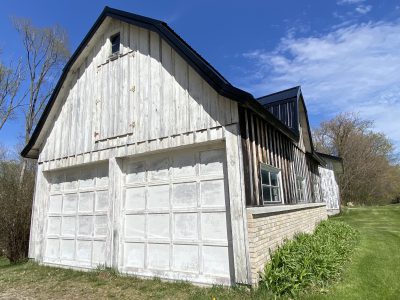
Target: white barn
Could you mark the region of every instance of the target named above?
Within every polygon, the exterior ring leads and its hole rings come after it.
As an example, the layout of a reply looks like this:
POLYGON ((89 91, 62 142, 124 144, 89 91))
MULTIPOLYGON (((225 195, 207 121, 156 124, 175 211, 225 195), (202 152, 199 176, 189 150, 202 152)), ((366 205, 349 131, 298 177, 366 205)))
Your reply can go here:
POLYGON ((324 167, 325 163, 313 149, 304 100, 299 87, 259 99, 234 87, 163 22, 106 7, 67 64, 52 96, 29 142, 21 155, 38 160, 38 166, 32 220, 29 257, 43 264, 88 269, 102 265, 113 267, 124 273, 175 280, 187 280, 202 284, 256 284, 260 270, 268 259, 268 251, 299 231, 311 231, 317 223, 327 217, 318 168, 324 167), (280 109, 272 108, 278 102, 280 109))

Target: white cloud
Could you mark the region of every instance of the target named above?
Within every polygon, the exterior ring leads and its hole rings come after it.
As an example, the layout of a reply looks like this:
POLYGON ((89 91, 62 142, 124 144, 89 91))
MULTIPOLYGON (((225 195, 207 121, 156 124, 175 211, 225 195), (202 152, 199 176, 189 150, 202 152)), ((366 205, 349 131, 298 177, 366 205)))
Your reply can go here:
POLYGON ((328 118, 341 111, 349 111, 360 112, 361 116, 374 120, 377 129, 383 131, 400 147, 400 33, 400 22, 380 22, 354 25, 340 28, 322 36, 313 36, 305 38, 285 37, 273 51, 257 50, 249 52, 243 55, 254 65, 254 71, 245 80, 241 80, 241 86, 259 96, 297 85, 302 85, 309 112, 315 116, 319 115, 328 118))
POLYGON ((370 5, 361 5, 357 6, 355 10, 359 13, 361 14, 365 14, 369 12, 372 8, 372 6, 370 5))
POLYGON ((355 4, 364 2, 366 0, 341 0, 337 1, 338 6, 339 5, 350 4, 355 4))

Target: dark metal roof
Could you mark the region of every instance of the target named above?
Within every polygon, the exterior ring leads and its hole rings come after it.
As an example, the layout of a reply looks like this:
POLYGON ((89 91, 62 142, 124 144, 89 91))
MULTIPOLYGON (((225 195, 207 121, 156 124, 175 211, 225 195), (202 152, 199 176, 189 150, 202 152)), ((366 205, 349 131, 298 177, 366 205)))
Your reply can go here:
POLYGON ((289 129, 293 132, 298 135, 299 133, 299 121, 300 123, 299 108, 300 102, 303 103, 305 118, 307 129, 309 136, 310 145, 311 149, 311 157, 317 161, 322 165, 326 165, 326 162, 322 159, 320 153, 315 152, 309 122, 308 115, 306 107, 300 86, 296 86, 291 88, 280 91, 258 98, 257 97, 257 101, 261 104, 286 126, 289 129))
POLYGON ((257 98, 257 100, 260 104, 264 105, 268 105, 268 104, 277 102, 286 101, 298 97, 300 90, 300 86, 296 86, 296 87, 291 88, 277 92, 264 96, 257 98))
POLYGON ((331 160, 335 160, 341 162, 344 160, 341 157, 337 156, 324 153, 316 151, 317 154, 323 158, 329 159, 331 160))
POLYGON ((335 173, 336 174, 343 174, 344 170, 343 169, 343 160, 341 157, 324 153, 320 152, 316 152, 317 155, 322 158, 325 163, 324 167, 325 166, 326 167, 330 165, 335 173))
POLYGON ((298 135, 289 129, 277 119, 256 100, 251 94, 244 91, 233 86, 213 67, 192 48, 163 21, 158 20, 123 11, 111 8, 106 6, 101 14, 65 66, 60 78, 48 103, 28 143, 20 154, 25 157, 33 158, 37 158, 37 153, 33 154, 29 153, 35 145, 42 129, 53 106, 64 81, 70 69, 76 60, 106 17, 110 17, 156 32, 196 70, 219 94, 237 102, 246 107, 252 110, 269 123, 274 126, 284 134, 293 140, 298 140, 298 135))

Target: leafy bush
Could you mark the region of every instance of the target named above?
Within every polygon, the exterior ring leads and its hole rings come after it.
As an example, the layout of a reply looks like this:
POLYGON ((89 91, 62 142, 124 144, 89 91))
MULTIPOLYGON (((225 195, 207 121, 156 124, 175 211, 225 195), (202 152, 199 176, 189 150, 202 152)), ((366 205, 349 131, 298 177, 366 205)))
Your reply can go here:
POLYGON ((295 295, 307 288, 311 286, 323 286, 329 281, 338 278, 345 262, 349 260, 350 254, 356 243, 357 239, 357 231, 348 225, 344 223, 336 221, 323 221, 317 227, 313 234, 298 234, 293 240, 287 241, 273 253, 271 253, 271 260, 265 267, 264 272, 261 276, 260 285, 260 289, 264 288, 278 295, 295 295))
POLYGON ((32 203, 34 188, 35 177, 33 163, 28 167, 23 178, 22 182, 20 182, 21 166, 21 161, 5 160, 0 160, 0 247, 0 256, 4 255, 13 263, 25 260, 28 254, 29 239, 31 216, 32 203))

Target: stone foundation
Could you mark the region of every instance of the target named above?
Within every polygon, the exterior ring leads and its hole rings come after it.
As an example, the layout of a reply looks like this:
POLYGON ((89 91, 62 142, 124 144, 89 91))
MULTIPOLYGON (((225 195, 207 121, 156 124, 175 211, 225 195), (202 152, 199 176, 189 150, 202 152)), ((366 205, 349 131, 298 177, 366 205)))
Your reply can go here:
POLYGON ((327 219, 327 213, 325 203, 309 203, 311 204, 291 205, 287 205, 247 208, 248 234, 250 260, 251 266, 252 284, 257 285, 259 278, 259 272, 262 272, 266 263, 269 259, 269 250, 274 251, 279 245, 283 243, 285 239, 291 239, 296 233, 303 232, 311 233, 320 221, 327 219))

